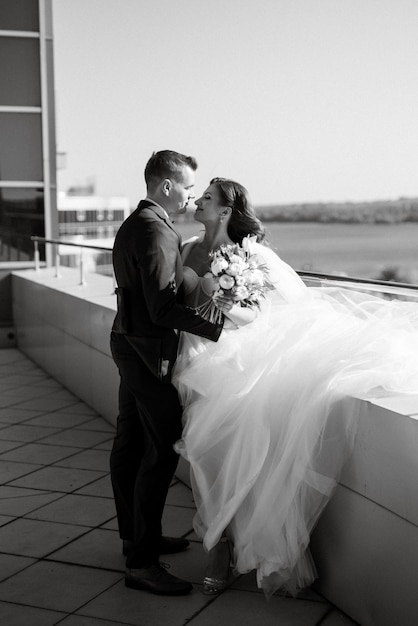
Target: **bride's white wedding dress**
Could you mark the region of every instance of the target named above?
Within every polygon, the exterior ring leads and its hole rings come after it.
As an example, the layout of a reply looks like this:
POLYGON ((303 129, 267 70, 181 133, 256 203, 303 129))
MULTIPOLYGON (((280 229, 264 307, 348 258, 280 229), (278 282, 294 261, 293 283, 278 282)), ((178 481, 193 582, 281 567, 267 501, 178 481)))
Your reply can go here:
MULTIPOLYGON (((283 587, 294 593, 312 583, 317 575, 308 548, 311 531, 334 489, 341 468, 351 450, 356 429, 359 402, 354 399, 379 388, 393 391, 418 393, 418 304, 390 301, 342 289, 307 288, 295 272, 266 246, 255 244, 255 250, 268 266, 274 287, 264 302, 255 321, 236 330, 224 330, 217 344, 186 333, 181 334, 179 355, 173 378, 184 407, 184 433, 176 448, 190 463, 192 484, 197 510, 193 526, 207 549, 212 549, 226 528, 234 543, 235 571, 243 573, 256 569, 258 584, 268 595, 283 587)), ((214 286, 209 275, 200 278, 189 266, 185 257, 184 280, 187 303, 194 307, 208 300, 214 286)))

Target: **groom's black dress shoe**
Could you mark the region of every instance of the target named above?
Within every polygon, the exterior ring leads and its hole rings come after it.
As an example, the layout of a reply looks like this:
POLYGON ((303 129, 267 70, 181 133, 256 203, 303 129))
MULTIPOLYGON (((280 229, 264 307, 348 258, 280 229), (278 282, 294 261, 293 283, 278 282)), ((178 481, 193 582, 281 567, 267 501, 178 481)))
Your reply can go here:
POLYGON ((151 566, 137 569, 131 569, 127 568, 125 572, 125 585, 131 589, 145 590, 158 595, 187 595, 193 588, 190 582, 185 581, 170 574, 159 564, 152 564, 151 566))
MULTIPOLYGON (((179 538, 167 537, 163 536, 160 541, 159 550, 159 554, 172 554, 176 553, 181 552, 187 549, 190 543, 187 539, 183 538, 179 538)), ((123 540, 123 553, 126 557, 132 548, 132 542, 128 540, 123 540)))

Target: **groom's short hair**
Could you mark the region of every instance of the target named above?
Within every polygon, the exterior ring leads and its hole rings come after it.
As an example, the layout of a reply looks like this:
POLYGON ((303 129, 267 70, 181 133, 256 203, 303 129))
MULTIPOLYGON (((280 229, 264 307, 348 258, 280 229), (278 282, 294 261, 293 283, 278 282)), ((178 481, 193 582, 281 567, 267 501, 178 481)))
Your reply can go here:
POLYGON ((145 168, 144 174, 147 187, 151 187, 157 184, 164 179, 172 179, 179 182, 182 177, 182 171, 185 166, 189 166, 194 172, 197 168, 197 162, 194 157, 185 155, 171 150, 162 150, 164 151, 154 152, 148 161, 145 168))

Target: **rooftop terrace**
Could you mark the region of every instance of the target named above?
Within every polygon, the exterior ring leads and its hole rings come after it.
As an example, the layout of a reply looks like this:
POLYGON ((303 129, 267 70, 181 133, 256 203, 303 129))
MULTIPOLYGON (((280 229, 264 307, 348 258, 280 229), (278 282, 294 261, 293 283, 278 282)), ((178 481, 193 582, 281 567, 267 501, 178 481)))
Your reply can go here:
POLYGON ((124 567, 109 477, 108 462, 114 427, 16 349, 2 349, 0 355, 0 623, 9 626, 113 626, 117 625, 148 626, 211 626, 215 624, 235 626, 347 626, 356 624, 315 591, 308 590, 297 599, 276 595, 268 602, 257 588, 253 574, 238 577, 220 597, 210 598, 200 593, 205 561, 203 547, 192 529, 194 506, 190 489, 176 478, 171 485, 163 520, 165 534, 190 538, 191 545, 187 552, 163 558, 177 575, 192 581, 195 590, 187 597, 167 598, 125 588, 123 578, 124 567))
POLYGON ((13 327, 0 329, 0 447, 0 564, 0 625, 45 626, 60 623, 82 626, 189 624, 200 626, 224 623, 263 626, 273 624, 305 625, 417 626, 416 565, 418 561, 418 395, 346 399, 361 404, 360 421, 353 452, 345 467, 336 491, 313 532, 311 546, 319 577, 311 589, 296 600, 278 595, 268 603, 256 587, 253 573, 239 578, 219 598, 208 598, 199 592, 205 564, 204 550, 192 530, 193 507, 187 464, 180 462, 169 496, 164 519, 165 534, 190 537, 192 545, 186 553, 165 558, 174 574, 193 581, 196 590, 189 597, 173 599, 125 589, 123 582, 124 567, 108 473, 108 461, 117 410, 118 375, 109 351, 109 333, 116 307, 113 278, 92 274, 82 281, 78 269, 62 268, 58 274, 54 268, 14 270, 10 279, 13 327))

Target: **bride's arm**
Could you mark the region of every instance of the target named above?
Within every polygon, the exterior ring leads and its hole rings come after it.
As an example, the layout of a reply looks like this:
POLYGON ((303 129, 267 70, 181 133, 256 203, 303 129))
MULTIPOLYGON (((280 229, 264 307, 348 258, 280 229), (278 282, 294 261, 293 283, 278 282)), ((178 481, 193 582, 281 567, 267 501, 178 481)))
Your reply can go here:
POLYGON ((257 311, 248 307, 242 307, 238 305, 233 305, 229 311, 225 313, 225 316, 238 326, 243 326, 248 324, 252 322, 257 316, 257 311))

